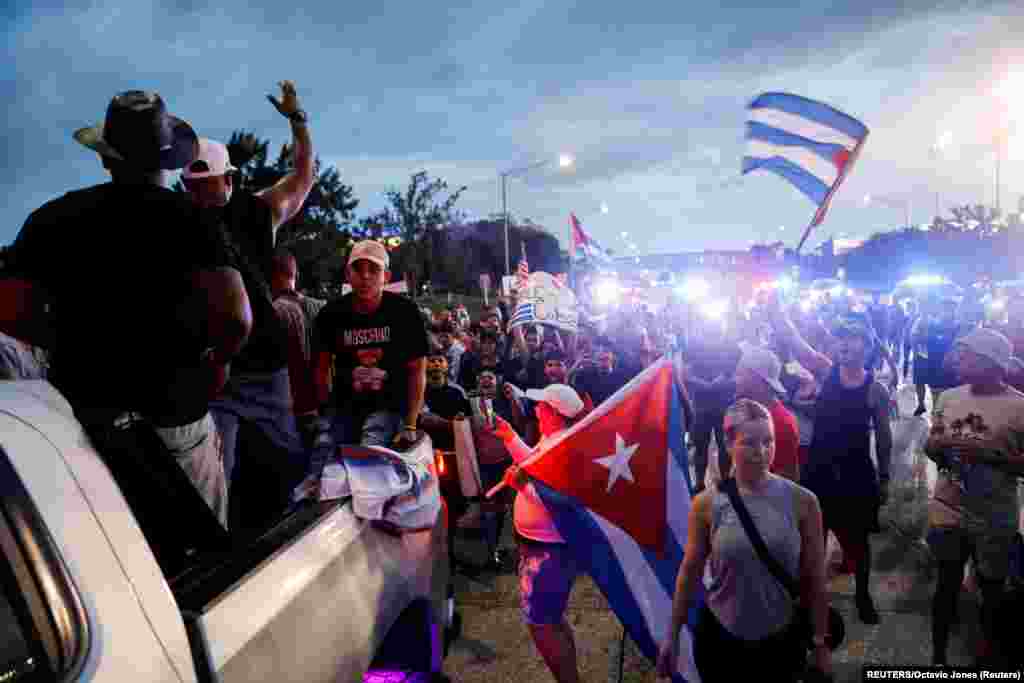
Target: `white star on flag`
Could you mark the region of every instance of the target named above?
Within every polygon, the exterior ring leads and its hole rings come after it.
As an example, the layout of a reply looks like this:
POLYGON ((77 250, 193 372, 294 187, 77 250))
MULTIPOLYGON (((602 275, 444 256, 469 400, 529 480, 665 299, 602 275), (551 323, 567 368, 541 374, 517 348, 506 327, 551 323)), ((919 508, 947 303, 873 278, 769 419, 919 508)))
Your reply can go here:
POLYGON ((632 473, 629 466, 629 462, 639 447, 639 443, 627 447, 625 442, 621 435, 616 432, 616 447, 613 455, 596 459, 597 463, 609 469, 609 480, 606 492, 610 492, 616 481, 621 477, 635 483, 632 473))

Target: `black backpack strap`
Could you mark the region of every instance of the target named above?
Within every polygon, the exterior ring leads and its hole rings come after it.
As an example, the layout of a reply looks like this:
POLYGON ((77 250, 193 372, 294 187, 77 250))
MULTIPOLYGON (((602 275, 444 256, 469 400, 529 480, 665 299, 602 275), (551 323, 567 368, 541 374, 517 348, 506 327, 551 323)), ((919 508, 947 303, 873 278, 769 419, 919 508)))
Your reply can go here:
POLYGON ((757 554, 769 571, 785 588, 790 594, 794 602, 799 600, 800 592, 797 582, 770 553, 739 493, 735 478, 729 478, 719 483, 719 490, 726 494, 757 554))

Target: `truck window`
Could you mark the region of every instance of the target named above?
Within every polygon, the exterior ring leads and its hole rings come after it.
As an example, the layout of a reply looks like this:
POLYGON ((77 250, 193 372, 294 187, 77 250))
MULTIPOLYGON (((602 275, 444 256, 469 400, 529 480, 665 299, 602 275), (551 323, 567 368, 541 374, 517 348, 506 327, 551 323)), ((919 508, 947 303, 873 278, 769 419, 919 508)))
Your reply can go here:
POLYGON ((54 682, 76 680, 84 665, 89 650, 91 633, 83 604, 57 546, 4 449, 0 446, 0 683, 54 682))
POLYGON ((0 558, 0 589, 0 681, 15 683, 37 679, 41 680, 45 672, 41 670, 41 644, 30 619, 20 618, 13 603, 19 601, 11 570, 4 558, 0 558))

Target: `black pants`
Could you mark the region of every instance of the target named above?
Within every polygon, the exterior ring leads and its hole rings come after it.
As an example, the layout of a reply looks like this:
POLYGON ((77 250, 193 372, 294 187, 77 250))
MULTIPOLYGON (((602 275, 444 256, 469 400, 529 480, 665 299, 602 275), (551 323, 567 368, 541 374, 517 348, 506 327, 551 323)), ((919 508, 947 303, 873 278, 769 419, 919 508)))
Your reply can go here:
POLYGON ((806 659, 806 651, 795 639, 788 628, 781 632, 756 641, 747 641, 735 637, 719 623, 713 612, 706 605, 701 609, 694 635, 694 655, 696 666, 702 681, 712 683, 750 680, 753 672, 757 672, 757 680, 785 682, 796 681, 803 672, 806 659))

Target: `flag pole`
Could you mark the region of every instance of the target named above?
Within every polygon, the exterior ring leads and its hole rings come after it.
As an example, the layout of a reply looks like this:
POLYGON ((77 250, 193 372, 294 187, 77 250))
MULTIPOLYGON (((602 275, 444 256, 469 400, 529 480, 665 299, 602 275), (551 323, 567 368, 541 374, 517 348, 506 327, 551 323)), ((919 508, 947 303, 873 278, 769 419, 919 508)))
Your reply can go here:
POLYGON ((812 229, 818 225, 823 221, 832 199, 834 195, 853 167, 857 159, 862 148, 870 133, 865 133, 864 137, 860 139, 852 151, 849 159, 839 176, 833 184, 811 222, 805 230, 801 239, 794 253, 798 256, 812 229))
POLYGON ((569 284, 570 289, 575 295, 575 283, 573 257, 572 223, 571 218, 568 222, 568 246, 567 250, 569 264, 568 262, 569 284))

